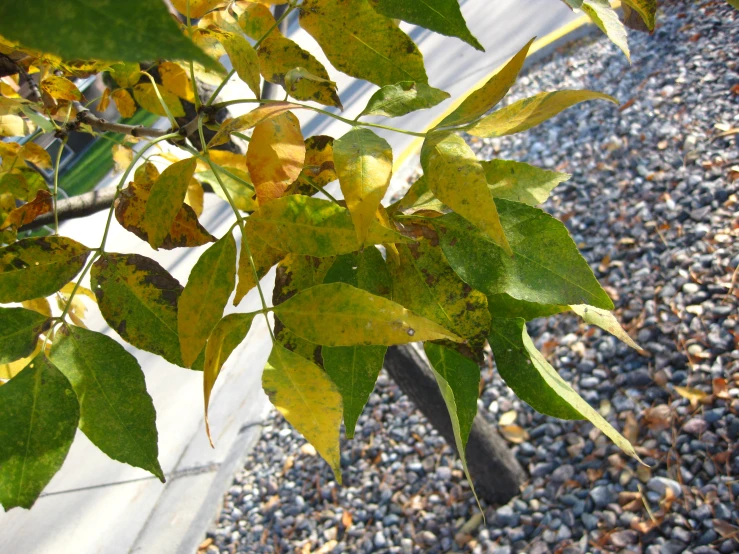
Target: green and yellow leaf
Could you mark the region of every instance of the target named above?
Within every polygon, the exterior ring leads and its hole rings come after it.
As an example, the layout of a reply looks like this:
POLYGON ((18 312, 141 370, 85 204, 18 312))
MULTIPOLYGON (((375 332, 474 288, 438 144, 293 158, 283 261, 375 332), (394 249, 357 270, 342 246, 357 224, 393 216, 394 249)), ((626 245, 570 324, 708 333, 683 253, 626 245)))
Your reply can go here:
POLYGON ((262 4, 249 2, 245 2, 243 6, 243 11, 239 14, 238 23, 241 28, 248 37, 254 40, 259 40, 264 37, 271 38, 282 36, 276 24, 276 21, 269 8, 262 4))
POLYGON ((493 197, 525 203, 534 206, 541 204, 549 197, 551 191, 559 184, 570 179, 571 175, 542 169, 525 163, 509 160, 496 159, 481 162, 490 191, 493 197))
POLYGON ((337 90, 336 83, 332 81, 317 76, 311 73, 303 67, 297 67, 287 72, 284 78, 285 82, 284 85, 288 94, 294 98, 305 101, 313 101, 324 105, 337 107, 343 109, 337 90))
POLYGON ((269 82, 285 86, 285 76, 290 70, 301 67, 312 75, 325 80, 330 80, 328 73, 322 63, 292 40, 284 37, 273 37, 263 41, 258 50, 259 65, 262 76, 269 82))
POLYGON ((285 253, 273 248, 259 237, 253 230, 252 218, 247 218, 241 242, 240 255, 238 265, 238 282, 233 303, 235 307, 240 303, 249 291, 255 287, 257 283, 248 253, 250 251, 255 270, 259 279, 263 278, 272 267, 285 257, 285 253))
POLYGON ((55 75, 47 75, 40 83, 41 90, 56 100, 81 101, 84 99, 83 95, 71 81, 63 77, 55 75))
POLYGON ((418 110, 432 108, 447 99, 451 96, 444 91, 431 87, 427 84, 404 81, 396 84, 384 86, 373 94, 360 116, 369 115, 375 115, 389 117, 399 117, 418 110))
POLYGON ((314 135, 305 140, 306 153, 304 167, 295 184, 296 192, 300 194, 313 195, 321 188, 338 178, 335 169, 333 150, 334 138, 324 135, 314 135))
POLYGON ((140 65, 135 62, 117 62, 110 65, 109 72, 114 81, 123 89, 130 88, 137 84, 141 77, 140 65))
POLYGON ((149 83, 140 83, 133 87, 133 96, 140 107, 156 115, 163 117, 168 117, 167 112, 156 94, 157 89, 162 98, 162 100, 169 110, 173 117, 184 117, 185 113, 182 105, 178 97, 166 90, 163 86, 158 85, 156 90, 153 84, 149 83))

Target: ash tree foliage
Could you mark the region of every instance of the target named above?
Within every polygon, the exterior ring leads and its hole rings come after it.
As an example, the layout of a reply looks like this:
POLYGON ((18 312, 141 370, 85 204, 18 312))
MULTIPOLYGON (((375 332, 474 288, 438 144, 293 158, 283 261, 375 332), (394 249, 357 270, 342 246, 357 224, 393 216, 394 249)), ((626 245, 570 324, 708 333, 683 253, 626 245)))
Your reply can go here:
MULTIPOLYGON (((52 234, 19 239, 17 232, 42 214, 57 213, 58 160, 31 141, 0 141, 0 387, 0 501, 5 509, 30 508, 64 461, 78 428, 110 458, 144 469, 165 480, 158 458, 156 416, 140 364, 119 341, 203 374, 206 421, 210 393, 231 353, 245 339, 255 318, 273 314, 272 351, 261 382, 272 403, 316 448, 341 482, 339 437, 342 420, 349 438, 377 379, 388 346, 422 341, 451 416, 458 452, 466 468, 465 447, 476 412, 483 349, 490 344, 500 373, 511 388, 537 411, 563 419, 588 419, 632 457, 635 449, 558 375, 528 337, 525 321, 571 310, 636 347, 610 312, 614 307, 562 223, 537 207, 567 175, 508 159, 479 160, 461 136, 498 137, 526 131, 581 101, 616 101, 606 94, 584 90, 552 90, 495 109, 515 82, 532 43, 510 46, 521 49, 481 88, 470 93, 433 129, 412 131, 366 121, 366 116, 396 117, 441 104, 450 95, 430 85, 420 50, 396 22, 401 19, 483 49, 466 25, 456 0, 238 0, 172 0, 176 15, 161 0, 36 0, 0 3, 0 137, 53 134, 65 143, 69 132, 120 132, 126 139, 114 147, 116 160, 124 169, 104 230, 83 244, 59 234, 58 221, 52 234), (422 175, 399 202, 381 205, 392 175, 393 151, 376 128, 423 136, 422 175), (111 251, 106 242, 112 225, 120 225, 156 250, 207 246, 183 286, 152 257, 111 251), (329 70, 337 70, 379 86, 354 120, 317 106, 343 107, 329 70), (317 42, 334 68, 328 68, 280 31, 268 5, 288 3, 283 18, 296 11, 299 23, 317 42), (205 182, 233 209, 233 225, 224 236, 215 237, 199 223, 205 182), (169 119, 170 131, 107 123, 86 110, 95 102, 101 112, 112 102, 125 118, 143 109, 169 119), (312 110, 347 124, 343 137, 303 136, 296 111, 312 110), (101 98, 86 99, 72 80, 102 72, 110 85, 101 98), (254 92, 251 97, 220 103, 218 93, 234 73, 254 92), (256 286, 263 309, 222 316, 229 300, 237 306, 256 286), (178 147, 162 173, 147 159, 164 140, 178 147), (95 304, 115 338, 85 328, 85 312, 95 304), (214 114, 233 103, 253 106, 246 114, 219 122, 214 114), (283 86, 285 101, 259 98, 263 80, 283 86), (271 304, 258 282, 276 264, 278 274, 271 304), (222 149, 234 136, 249 142, 245 155, 222 149), (338 179, 344 200, 333 199, 323 187, 338 179), (197 82, 214 84, 208 99, 200 99, 197 82), (49 187, 37 169, 54 170, 54 185, 49 187), (13 84, 30 83, 31 93, 21 98, 13 84), (230 59, 230 73, 220 62, 230 59)), ((565 0, 588 15, 626 52, 625 30, 606 0, 565 0)), ((655 0, 624 0, 628 17, 653 30, 655 0)))

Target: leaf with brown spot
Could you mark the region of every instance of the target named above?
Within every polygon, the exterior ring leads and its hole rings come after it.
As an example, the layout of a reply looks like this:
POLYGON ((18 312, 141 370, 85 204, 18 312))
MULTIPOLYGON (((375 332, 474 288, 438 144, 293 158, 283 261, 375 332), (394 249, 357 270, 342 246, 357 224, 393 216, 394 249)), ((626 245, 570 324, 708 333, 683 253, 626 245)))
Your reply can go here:
POLYGON ((247 130, 254 127, 260 123, 280 115, 293 109, 299 109, 303 106, 286 102, 273 102, 257 108, 248 113, 238 117, 225 120, 214 137, 210 141, 208 146, 212 147, 224 144, 229 141, 229 135, 234 132, 247 130))
POLYGON ((306 101, 313 101, 324 105, 337 107, 342 110, 344 110, 338 95, 336 83, 332 81, 314 75, 302 67, 298 67, 287 72, 285 76, 285 88, 288 94, 294 98, 306 101))
POLYGON ((19 155, 25 160, 32 163, 41 168, 46 169, 51 169, 52 163, 49 152, 43 148, 38 144, 34 142, 27 142, 19 149, 19 155))
POLYGON ((311 196, 318 192, 314 184, 321 188, 338 178, 335 169, 333 153, 334 138, 324 135, 314 135, 305 140, 306 152, 305 160, 303 169, 294 185, 297 193, 311 196))
POLYGON ((254 129, 247 153, 247 164, 252 182, 254 183, 259 204, 262 205, 282 196, 290 184, 296 180, 302 171, 305 158, 305 145, 298 119, 294 114, 287 112, 258 124, 254 129))
POLYGON ((234 288, 236 275, 236 244, 232 234, 228 233, 207 249, 201 256, 193 268, 178 303, 178 331, 182 358, 186 367, 190 367, 196 360, 203 349, 212 330, 222 317, 225 306, 234 288))
POLYGON ((258 50, 258 55, 261 74, 269 82, 285 86, 285 76, 291 69, 302 68, 309 73, 321 79, 330 80, 328 73, 324 67, 316 58, 293 41, 284 37, 273 37, 263 41, 258 50))
POLYGON ((52 74, 47 76, 41 80, 40 85, 41 90, 56 100, 83 101, 84 97, 74 84, 66 78, 52 74))
POLYGON ((134 172, 134 183, 138 186, 148 191, 149 191, 160 175, 158 168, 152 163, 148 161, 137 167, 134 172))
POLYGON ((32 222, 39 216, 53 211, 53 205, 52 196, 47 190, 39 190, 34 200, 23 205, 11 211, 5 220, 0 225, 0 231, 12 225, 17 229, 32 222))
POLYGON ((81 244, 67 237, 51 236, 24 239, 0 249, 0 303, 16 302, 49 296, 58 290, 80 272, 91 250, 81 244))
POLYGON ((240 79, 247 85, 257 98, 260 98, 261 92, 260 64, 257 52, 247 40, 239 34, 220 31, 218 35, 220 41, 227 53, 232 65, 240 79))

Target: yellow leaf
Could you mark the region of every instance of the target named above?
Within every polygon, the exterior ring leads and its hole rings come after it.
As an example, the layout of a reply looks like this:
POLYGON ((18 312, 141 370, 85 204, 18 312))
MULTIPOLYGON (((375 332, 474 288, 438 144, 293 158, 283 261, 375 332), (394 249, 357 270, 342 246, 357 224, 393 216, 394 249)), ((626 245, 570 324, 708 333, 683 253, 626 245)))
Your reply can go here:
POLYGON ((162 83, 162 88, 168 92, 191 103, 195 103, 195 96, 192 84, 187 73, 179 64, 172 62, 163 62, 159 64, 158 69, 162 83))
POLYGON ((226 4, 225 0, 172 0, 172 4, 177 11, 183 15, 187 16, 188 5, 189 3, 189 14, 191 19, 199 19, 209 11, 222 4, 226 4))
POLYGON ((315 185, 319 187, 323 187, 338 178, 335 169, 333 150, 334 138, 324 135, 314 135, 305 140, 306 151, 306 155, 303 169, 296 183, 297 193, 311 195, 317 192, 315 185))
POLYGON ((332 468, 338 482, 341 483, 339 440, 339 432, 343 414, 341 397, 336 387, 321 368, 310 361, 286 349, 278 343, 274 343, 272 352, 262 375, 263 387, 271 402, 277 409, 316 449, 332 468))
POLYGON ((513 424, 516 420, 517 416, 517 412, 515 410, 511 410, 504 413, 499 417, 498 424, 501 427, 513 424))
POLYGON ((291 70, 299 67, 303 68, 316 77, 329 80, 329 76, 324 66, 316 58, 293 41, 284 37, 275 37, 264 40, 257 51, 262 75, 267 81, 285 86, 285 75, 291 70))
POLYGON ((219 59, 226 53, 218 38, 218 35, 216 31, 212 29, 206 29, 198 28, 193 30, 192 40, 199 48, 206 52, 208 56, 215 60, 219 59))
POLYGON ((149 237, 149 243, 155 250, 161 246, 168 234, 181 208, 196 166, 196 158, 189 158, 173 164, 163 171, 161 175, 151 188, 142 222, 142 227, 149 237))
POLYGON ((333 283, 315 286, 302 291, 274 308, 274 313, 292 332, 308 341, 326 346, 391 345, 420 341, 443 339, 462 341, 460 337, 438 325, 409 311, 399 304, 344 283, 333 283))
POLYGON ((141 73, 139 64, 135 62, 115 62, 117 63, 111 64, 109 72, 114 81, 115 81, 121 89, 130 88, 137 84, 141 77, 141 73))
POLYGON ((699 389, 689 387, 675 386, 674 388, 677 393, 683 398, 688 399, 692 407, 696 408, 701 401, 709 395, 705 392, 699 389))
POLYGON ((37 312, 48 317, 52 316, 51 306, 47 298, 40 298, 24 301, 21 303, 23 307, 37 312))
POLYGON ((119 144, 115 144, 112 148, 114 166, 114 170, 117 174, 123 172, 133 162, 134 153, 132 149, 126 146, 119 144))
POLYGON ((332 81, 314 75, 302 67, 298 67, 287 72, 285 76, 285 88, 289 95, 299 100, 309 101, 313 101, 324 105, 337 107, 344 110, 337 92, 336 83, 332 81))
POLYGON ((438 127, 456 126, 474 121, 485 114, 502 100, 515 81, 525 61, 529 48, 535 39, 531 39, 525 46, 482 87, 471 93, 455 110, 442 120, 438 127))
POLYGON ((206 430, 211 446, 213 446, 208 415, 209 404, 211 393, 223 365, 233 351, 245 338, 250 328, 255 315, 254 313, 242 314, 238 313, 225 316, 213 329, 206 345, 203 380, 204 386, 204 401, 206 430))
POLYGON ((269 33, 269 38, 278 37, 282 36, 276 24, 276 21, 270 10, 265 5, 247 2, 243 7, 244 11, 238 16, 238 23, 241 28, 248 37, 254 40, 260 40, 269 33))
POLYGON ((305 144, 297 117, 291 113, 287 112, 258 124, 254 129, 247 153, 246 161, 251 179, 255 187, 259 204, 262 205, 283 195, 288 186, 297 179, 303 168, 305 157, 305 144))
POLYGON ((52 165, 51 157, 47 151, 35 142, 26 142, 20 149, 19 153, 21 157, 41 168, 46 169, 50 169, 52 165))
POLYGON ((212 147, 224 144, 229 141, 229 135, 234 132, 247 130, 261 123, 284 113, 290 110, 302 108, 302 106, 285 102, 274 102, 269 104, 259 107, 254 110, 236 118, 231 118, 224 121, 216 134, 210 141, 208 146, 212 147))
POLYGON ((253 262, 259 279, 263 277, 272 267, 285 257, 285 253, 275 249, 265 242, 254 231, 251 217, 247 219, 242 238, 238 270, 238 282, 233 303, 236 307, 248 292, 256 286, 253 269, 247 251, 251 252, 253 262), (245 246, 248 240, 249 249, 245 246))
MULTIPOLYGON (((222 167, 233 168, 240 170, 244 172, 248 172, 246 161, 246 157, 244 154, 236 153, 226 150, 212 150, 208 152, 212 162, 222 167)), ((205 169, 209 169, 208 165, 205 169)))
POLYGON ((103 94, 98 104, 97 109, 98 112, 103 112, 107 110, 109 106, 110 102, 110 98, 111 90, 109 87, 106 87, 103 92, 103 94))
POLYGON ((41 90, 53 98, 57 100, 82 101, 84 98, 82 94, 73 83, 66 78, 54 75, 47 75, 40 83, 41 90))
POLYGON ((605 100, 618 104, 617 100, 606 94, 585 90, 562 90, 553 92, 543 92, 531 97, 520 100, 506 107, 496 111, 471 126, 466 132, 471 135, 486 138, 509 135, 525 131, 555 116, 567 108, 584 101, 598 99, 605 100))
POLYGON ((0 115, 0 137, 21 137, 32 133, 35 127, 30 121, 24 119, 17 115, 11 114, 4 115, 0 115))
POLYGON ((356 128, 334 142, 333 154, 336 171, 339 177, 340 185, 354 224, 360 245, 365 243, 370 227, 376 219, 376 212, 389 185, 392 173, 393 155, 391 146, 383 139, 368 129, 356 128))
POLYGON ((11 211, 0 226, 0 231, 12 226, 18 229, 32 222, 40 215, 51 212, 53 209, 52 195, 46 190, 39 190, 34 200, 30 201, 11 211))
POLYGON ((185 203, 190 206, 198 217, 202 214, 204 206, 204 191, 202 186, 194 177, 189 183, 185 198, 185 203))
POLYGON ((420 156, 427 184, 436 197, 487 235, 511 256, 512 251, 502 227, 494 200, 488 187, 483 168, 477 160, 473 151, 459 135, 446 133, 438 133, 427 136, 420 156))
POLYGON ((160 176, 160 173, 156 166, 152 163, 147 161, 135 169, 134 176, 134 183, 145 190, 150 190, 152 186, 160 176))
MULTIPOLYGON (((97 298, 93 292, 89 288, 79 285, 75 294, 76 295, 81 294, 85 296, 89 299, 96 303, 97 303, 97 298)), ((67 296, 70 296, 76 285, 74 282, 70 282, 60 289, 60 293, 67 296)))
POLYGON ((524 442, 528 440, 529 436, 526 430, 517 425, 507 425, 499 428, 499 431, 504 438, 510 442, 514 444, 519 444, 524 442))
MULTIPOLYGON (((136 85, 133 89, 134 97, 137 103, 144 109, 150 112, 163 117, 167 117, 167 113, 158 99, 154 85, 150 83, 143 83, 136 85)), ((174 117, 184 117, 185 113, 180 100, 173 94, 164 89, 163 87, 158 85, 157 87, 164 103, 165 103, 174 117)))
POLYGON ((622 327, 612 312, 584 304, 582 305, 573 305, 569 307, 588 323, 600 327, 615 336, 634 349, 643 353, 644 351, 626 332, 622 327))
POLYGON ((219 35, 219 39, 226 51, 234 69, 241 80, 246 83, 257 98, 260 98, 261 90, 261 82, 259 65, 259 61, 257 53, 251 45, 243 36, 234 33, 222 32, 219 35))
POLYGON ((128 91, 124 89, 118 89, 113 91, 111 95, 118 111, 123 118, 129 118, 134 116, 136 111, 136 106, 133 99, 128 91))

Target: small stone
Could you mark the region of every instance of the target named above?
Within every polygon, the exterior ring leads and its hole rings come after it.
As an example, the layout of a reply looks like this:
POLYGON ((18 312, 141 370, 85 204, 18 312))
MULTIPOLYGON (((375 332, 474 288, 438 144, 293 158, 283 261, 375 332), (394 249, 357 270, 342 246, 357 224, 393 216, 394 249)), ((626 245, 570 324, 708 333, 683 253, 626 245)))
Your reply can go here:
POLYGON ((596 507, 601 508, 605 507, 614 500, 614 496, 611 493, 606 486, 597 486, 590 490, 589 494, 594 503, 596 507))
POLYGON ((708 424, 704 419, 699 417, 695 417, 687 421, 683 426, 683 431, 690 434, 695 435, 699 435, 705 432, 708 428, 708 424))
POLYGON ((682 496, 682 488, 678 482, 668 478, 662 477, 652 477, 647 483, 647 487, 648 489, 657 493, 663 498, 666 493, 667 489, 670 489, 676 498, 682 496))
POLYGON ((569 480, 573 477, 575 473, 575 469, 572 465, 568 464, 564 464, 554 470, 551 475, 551 481, 558 483, 563 483, 569 480))
POLYGON ((687 530, 681 527, 674 527, 672 530, 672 538, 686 544, 690 543, 692 538, 692 534, 687 530))
POLYGON ((638 535, 636 531, 630 530, 621 530, 623 531, 618 531, 611 534, 610 537, 611 544, 618 548, 624 548, 632 544, 636 544, 638 539, 638 535))
POLYGON ((432 546, 438 543, 438 539, 436 535, 432 532, 428 530, 424 530, 416 535, 416 540, 420 545, 425 546, 432 546))

